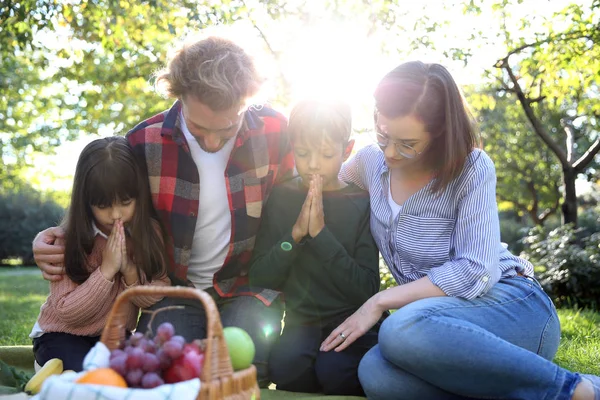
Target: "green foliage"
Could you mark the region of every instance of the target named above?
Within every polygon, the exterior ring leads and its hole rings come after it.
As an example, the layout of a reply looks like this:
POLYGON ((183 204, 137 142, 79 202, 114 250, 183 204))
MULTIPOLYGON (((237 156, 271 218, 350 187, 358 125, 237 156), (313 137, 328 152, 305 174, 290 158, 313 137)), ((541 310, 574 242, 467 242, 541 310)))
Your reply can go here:
MULTIPOLYGON (((600 67, 600 1, 573 2, 549 17, 520 13, 521 7, 536 3, 517 0, 498 0, 490 2, 470 0, 464 8, 465 14, 494 16, 497 23, 486 37, 488 44, 495 43, 495 48, 500 48, 494 68, 490 64, 485 87, 476 89, 483 99, 473 101, 481 115, 485 133, 493 135, 493 140, 486 142, 486 146, 493 146, 506 176, 499 175, 499 196, 506 200, 511 188, 515 193, 512 197, 516 207, 529 213, 536 224, 542 224, 548 215, 556 210, 558 205, 554 200, 558 192, 558 183, 563 186, 561 194, 563 221, 577 223, 577 196, 574 182, 578 175, 592 180, 598 165, 593 159, 600 149, 600 93, 598 82, 600 67), (500 131, 506 135, 504 142, 495 142, 500 131), (544 173, 550 184, 544 185, 544 173), (506 126, 498 124, 503 119, 506 126), (498 105, 502 111, 494 110, 498 105)), ((467 49, 464 53, 473 53, 475 49, 467 49)), ((463 60, 462 56, 454 59, 463 60)))
POLYGON ((28 336, 37 318, 41 306, 45 301, 49 291, 48 281, 43 280, 38 267, 31 268, 0 268, 0 346, 25 345, 31 345, 31 340, 28 336))
POLYGON ((500 91, 507 95, 514 95, 536 134, 548 152, 555 157, 556 169, 561 171, 564 184, 562 212, 564 222, 577 224, 577 205, 575 182, 578 173, 590 177, 595 167, 594 157, 600 149, 599 129, 600 97, 598 74, 600 67, 600 4, 596 1, 591 7, 578 4, 571 4, 548 20, 532 36, 515 38, 506 37, 506 43, 509 50, 496 64, 497 70, 493 75, 501 84, 500 91))
POLYGON ((552 230, 538 226, 532 229, 524 239, 525 249, 522 255, 543 271, 539 275, 539 279, 546 292, 550 295, 557 306, 564 306, 588 308, 596 310, 600 310, 600 284, 600 232, 596 232, 591 235, 583 229, 574 229, 572 225, 566 224, 552 230))
POLYGON ((565 309, 558 309, 559 318, 561 327, 561 342, 557 353, 553 361, 562 367, 572 371, 577 371, 581 373, 600 375, 600 363, 598 363, 598 354, 600 354, 600 314, 587 310, 565 309))
POLYGON ((543 224, 547 218, 558 211, 561 194, 559 190, 562 180, 561 169, 555 156, 535 134, 520 107, 515 101, 515 95, 503 94, 484 88, 475 88, 471 87, 465 90, 466 97, 477 117, 485 150, 495 162, 497 178, 497 200, 511 202, 520 216, 527 216, 536 224, 543 224))
MULTIPOLYGON (((18 393, 24 391, 25 386, 35 373, 28 373, 17 369, 17 368, 10 366, 1 360, 0 361, 0 388, 5 389, 2 387, 10 388, 14 388, 13 393, 18 393)), ((1 392, 0 392, 0 394, 6 394, 1 392)))
POLYGON ((512 212, 500 212, 499 217, 501 237, 501 241, 507 244, 510 251, 514 254, 520 254, 524 247, 522 241, 523 237, 526 236, 531 226, 525 222, 523 218, 516 215, 512 212))
POLYGON ((31 190, 12 193, 0 194, 0 260, 12 258, 21 258, 24 263, 32 264, 33 259, 31 244, 36 234, 47 227, 57 225, 61 220, 64 210, 53 201, 42 198, 40 194, 31 190))
POLYGON ((600 232, 600 204, 598 204, 594 207, 588 207, 581 211, 579 218, 579 222, 578 226, 585 232, 600 232))
POLYGON ((112 1, 85 2, 68 4, 54 0, 28 1, 1 3, 0 10, 2 22, 0 30, 0 176, 6 189, 14 189, 12 182, 17 182, 20 172, 32 163, 32 158, 37 152, 48 153, 65 141, 75 139, 85 134, 123 134, 138 122, 167 108, 172 101, 160 98, 148 82, 154 72, 163 65, 167 54, 176 37, 207 26, 234 20, 241 3, 227 1, 210 5, 184 0, 173 2, 158 0, 140 2, 112 1))
POLYGON ((380 256, 379 268, 381 285, 380 286, 380 290, 384 290, 397 285, 395 280, 389 269, 385 263, 382 257, 380 256))

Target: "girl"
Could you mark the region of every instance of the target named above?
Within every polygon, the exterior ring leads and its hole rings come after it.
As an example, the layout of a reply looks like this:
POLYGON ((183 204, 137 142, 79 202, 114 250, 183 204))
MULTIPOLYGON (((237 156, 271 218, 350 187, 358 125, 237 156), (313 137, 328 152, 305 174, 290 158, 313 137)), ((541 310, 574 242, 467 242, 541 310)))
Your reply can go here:
POLYGON ((384 310, 397 309, 381 326, 378 344, 367 353, 360 363, 359 378, 368 397, 374 399, 435 399, 442 400, 471 398, 502 399, 600 399, 600 377, 578 375, 551 363, 559 344, 560 328, 555 308, 533 276, 533 265, 513 255, 501 245, 495 190, 496 179, 493 161, 478 147, 478 141, 466 106, 458 88, 448 71, 440 65, 411 62, 399 66, 384 77, 375 91, 376 108, 375 123, 378 146, 364 148, 342 168, 341 177, 369 190, 371 200, 371 228, 381 253, 399 285, 374 295, 326 338, 322 345, 324 351, 345 349, 378 321, 384 310))
MULTIPOLYGON (((121 136, 94 140, 83 149, 77 164, 71 196, 71 203, 62 225, 65 230, 64 248, 64 266, 67 276, 61 280, 51 282, 49 295, 42 307, 37 321, 30 335, 33 340, 35 360, 40 366, 52 358, 62 359, 65 370, 81 371, 84 357, 98 340, 116 297, 123 291, 133 286, 146 284, 159 285, 170 285, 169 280, 166 276, 168 257, 166 250, 167 238, 153 207, 147 179, 140 168, 126 139, 121 136)), ((130 317, 126 326, 127 331, 135 328, 139 309, 150 306, 161 299, 154 297, 137 298, 130 310, 130 317)))

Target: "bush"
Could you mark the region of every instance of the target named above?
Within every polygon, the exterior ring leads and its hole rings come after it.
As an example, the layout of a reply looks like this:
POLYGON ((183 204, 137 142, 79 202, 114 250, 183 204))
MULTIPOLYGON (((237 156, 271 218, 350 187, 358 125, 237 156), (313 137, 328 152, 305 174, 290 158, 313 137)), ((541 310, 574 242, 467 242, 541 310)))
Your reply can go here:
POLYGON ((600 206, 593 207, 588 207, 580 211, 578 217, 578 226, 586 230, 587 234, 588 233, 600 232, 600 206))
POLYGON ((380 281, 381 283, 380 290, 384 290, 397 285, 397 284, 394 278, 382 257, 381 258, 381 254, 379 260, 380 281))
POLYGON ((58 225, 64 213, 64 209, 53 201, 43 199, 39 192, 30 189, 14 193, 8 193, 0 194, 0 260, 12 258, 21 258, 24 264, 33 264, 32 241, 38 232, 50 226, 58 225))
POLYGON ((523 237, 526 236, 530 228, 531 227, 517 220, 513 219, 501 219, 500 221, 501 241, 507 244, 510 251, 514 254, 518 254, 524 249, 524 245, 522 242, 523 237))
POLYGON ((583 308, 588 308, 599 311, 600 307, 600 233, 596 232, 590 235, 588 230, 583 228, 574 229, 572 225, 565 225, 552 230, 536 227, 531 229, 527 237, 523 239, 525 247, 524 251, 521 255, 541 270, 538 277, 544 289, 550 296, 558 307, 565 306, 583 308))
POLYGON ((500 226, 501 241, 507 244, 510 251, 514 254, 518 254, 523 250, 524 246, 522 242, 523 236, 524 238, 533 225, 528 217, 519 216, 514 209, 507 209, 498 213, 500 226))

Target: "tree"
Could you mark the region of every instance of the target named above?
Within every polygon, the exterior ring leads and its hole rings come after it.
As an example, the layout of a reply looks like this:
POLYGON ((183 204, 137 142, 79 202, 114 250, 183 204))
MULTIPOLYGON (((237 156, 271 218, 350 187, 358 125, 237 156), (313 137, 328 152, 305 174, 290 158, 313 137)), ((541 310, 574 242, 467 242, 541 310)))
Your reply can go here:
POLYGON ((512 203, 519 214, 528 216, 534 224, 541 225, 559 210, 561 195, 559 189, 561 182, 561 173, 550 150, 540 145, 535 134, 529 127, 529 123, 510 94, 499 93, 488 88, 469 88, 465 93, 469 103, 477 115, 478 124, 481 131, 485 151, 491 155, 496 165, 497 181, 497 196, 500 201, 512 203))
MULTIPOLYGON (((551 170, 559 169, 561 173, 561 207, 563 223, 577 223, 577 196, 575 182, 578 177, 592 179, 597 165, 594 158, 600 150, 600 90, 598 82, 600 67, 600 0, 580 0, 550 15, 540 15, 537 9, 542 3, 537 0, 497 0, 492 2, 480 0, 457 0, 453 6, 463 6, 463 13, 488 20, 494 18, 495 22, 485 27, 475 24, 472 29, 465 25, 460 32, 460 37, 444 34, 442 43, 450 43, 447 48, 435 49, 455 61, 460 61, 467 65, 475 54, 496 52, 497 56, 485 73, 487 84, 484 92, 488 95, 493 92, 512 100, 536 136, 538 145, 544 147, 552 157, 555 166, 551 170), (461 48, 456 43, 465 44, 461 48), (471 39, 464 40, 469 34, 471 39)), ((504 118, 507 126, 514 126, 516 114, 507 108, 504 118)), ((425 45, 435 48, 437 43, 434 39, 425 45)), ((529 157, 520 151, 514 158, 529 157)), ((523 129, 515 129, 513 135, 522 134, 523 129)), ((500 162, 510 164, 507 157, 500 162)), ((546 2, 544 6, 552 6, 551 2, 546 2)), ((536 179, 525 179, 532 183, 536 179)))
POLYGON ((544 30, 536 34, 534 40, 528 41, 523 38, 513 40, 508 34, 506 38, 510 49, 495 65, 501 92, 514 95, 517 99, 534 132, 559 162, 562 171, 563 197, 561 206, 564 223, 577 224, 577 197, 575 182, 578 174, 585 174, 600 150, 599 126, 600 122, 600 88, 598 81, 600 66, 600 1, 595 1, 590 10, 574 3, 545 24, 544 30))
POLYGON ((30 164, 32 155, 37 152, 48 153, 65 141, 74 139, 86 134, 123 134, 136 123, 167 108, 171 101, 158 97, 149 81, 153 73, 163 65, 167 53, 174 40, 189 31, 239 18, 241 3, 228 1, 208 4, 182 0, 175 2, 156 0, 137 2, 106 0, 65 4, 56 0, 28 0, 17 2, 9 1, 0 3, 0 77, 0 167, 0 177, 6 190, 19 188, 18 178, 22 168, 30 164))
MULTIPOLYGON (((399 5, 382 0, 366 3, 361 0, 341 2, 330 0, 315 3, 308 7, 303 0, 276 1, 272 0, 210 0, 199 2, 191 0, 147 0, 134 2, 111 0, 64 2, 56 0, 26 0, 17 2, 8 0, 0 3, 0 96, 0 179, 5 188, 16 189, 21 170, 31 164, 32 157, 39 152, 48 153, 65 141, 89 134, 123 134, 136 123, 169 107, 170 101, 157 96, 150 81, 153 73, 163 66, 168 52, 176 40, 208 27, 219 25, 246 24, 255 35, 263 50, 277 66, 288 46, 289 37, 302 35, 302 28, 321 18, 337 19, 352 18, 359 22, 368 16, 359 28, 371 35, 394 26, 394 16, 402 14, 399 5)), ((289 99, 289 83, 283 69, 274 68, 278 89, 275 99, 284 105, 289 99)))

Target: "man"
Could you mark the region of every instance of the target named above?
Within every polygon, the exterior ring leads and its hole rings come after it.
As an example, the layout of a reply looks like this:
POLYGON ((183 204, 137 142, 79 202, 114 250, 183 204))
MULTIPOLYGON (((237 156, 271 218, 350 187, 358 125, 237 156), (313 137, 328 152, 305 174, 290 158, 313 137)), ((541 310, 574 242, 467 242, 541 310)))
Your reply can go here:
MULTIPOLYGON (((193 286, 207 291, 215 299, 224 326, 237 326, 246 330, 253 338, 256 348, 255 362, 261 386, 268 384, 266 363, 270 346, 280 332, 281 308, 275 291, 248 286, 247 270, 263 206, 275 182, 292 175, 293 161, 288 140, 282 133, 287 125, 284 117, 267 107, 248 107, 247 102, 260 89, 261 81, 249 56, 237 45, 223 38, 211 37, 182 48, 158 75, 157 84, 164 84, 170 97, 178 99, 171 108, 139 124, 127 134, 127 138, 147 171, 154 204, 172 240, 173 262, 169 275, 174 284, 193 286)), ((174 305, 184 305, 184 309, 175 309, 156 314, 153 327, 165 321, 173 323, 177 332, 188 340, 206 337, 206 320, 201 304, 185 299, 166 298, 151 308, 156 309, 174 305)), ((33 242, 34 257, 46 280, 61 279, 62 247, 54 245, 55 238, 62 236, 62 230, 57 227, 42 231, 33 242)), ((150 316, 143 312, 138 325, 140 331, 146 331, 150 316)))

